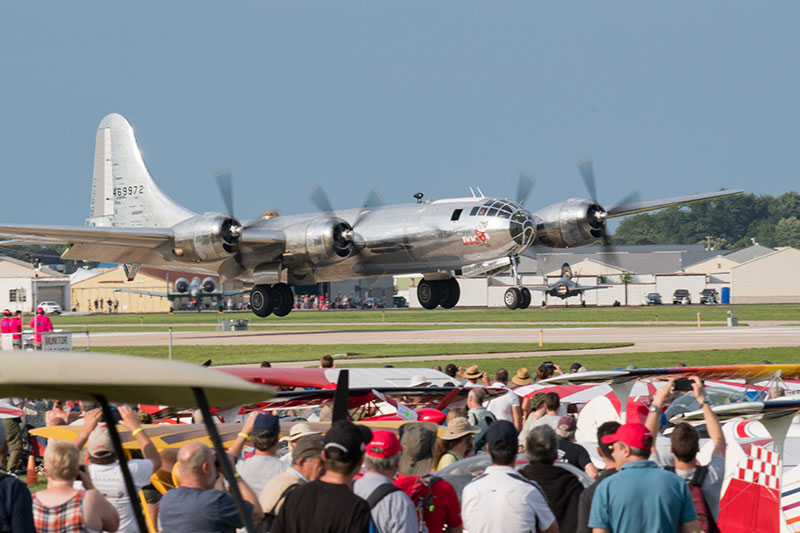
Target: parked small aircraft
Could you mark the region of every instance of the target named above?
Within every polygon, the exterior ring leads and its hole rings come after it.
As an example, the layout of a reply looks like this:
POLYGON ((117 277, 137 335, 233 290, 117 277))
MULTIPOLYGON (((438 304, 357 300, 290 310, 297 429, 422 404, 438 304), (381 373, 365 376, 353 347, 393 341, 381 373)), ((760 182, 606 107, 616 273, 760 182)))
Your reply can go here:
POLYGON ((570 198, 532 213, 523 206, 532 189, 532 180, 521 175, 516 200, 482 196, 423 201, 423 193, 415 193, 416 203, 385 206, 374 192, 360 208, 335 212, 321 188, 316 188, 310 197, 321 213, 285 216, 269 211, 260 218, 241 221, 234 216, 231 173, 217 175, 227 213, 194 213, 169 198, 156 184, 145 165, 131 126, 122 115, 111 113, 102 120, 97 131, 90 216, 86 226, 1 225, 0 233, 17 243, 54 243, 70 245, 62 257, 125 264, 129 279, 133 279, 140 265, 176 267, 253 283, 249 305, 257 316, 285 316, 293 309, 292 285, 309 285, 321 282, 388 275, 421 273, 424 278, 417 287, 418 300, 426 309, 455 307, 460 297, 458 275, 479 275, 511 268, 515 285, 507 290, 506 306, 520 309, 530 299, 517 271, 518 256, 534 244, 565 248, 606 241, 606 219, 665 207, 732 195, 743 191, 726 191, 645 202, 627 199, 607 209, 598 203, 591 160, 578 166, 592 198, 570 198))

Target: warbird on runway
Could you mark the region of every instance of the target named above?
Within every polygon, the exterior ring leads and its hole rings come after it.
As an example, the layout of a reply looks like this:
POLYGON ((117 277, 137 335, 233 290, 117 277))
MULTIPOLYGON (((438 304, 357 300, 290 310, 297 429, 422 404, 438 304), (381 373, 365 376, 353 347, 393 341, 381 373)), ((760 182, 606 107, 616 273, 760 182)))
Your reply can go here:
POLYGON ((456 275, 479 275, 511 268, 516 285, 508 289, 514 308, 531 300, 517 273, 518 256, 531 246, 574 247, 606 240, 606 219, 675 205, 732 195, 743 191, 726 191, 647 202, 623 202, 605 210, 597 201, 591 161, 579 166, 592 198, 571 198, 531 213, 523 205, 532 187, 532 180, 521 178, 516 201, 497 198, 473 197, 423 201, 420 192, 415 195, 417 203, 382 206, 373 193, 363 207, 335 212, 319 187, 310 197, 322 213, 284 216, 268 213, 258 219, 240 221, 233 216, 231 174, 217 175, 228 213, 195 213, 177 204, 156 185, 144 162, 130 123, 120 114, 109 114, 102 120, 97 131, 90 217, 85 226, 0 225, 0 234, 18 242, 69 244, 63 258, 124 264, 129 279, 133 279, 140 265, 178 268, 254 282, 249 304, 257 316, 287 315, 294 305, 291 286, 383 275, 421 273, 424 277, 416 291, 420 302, 426 309, 455 307, 461 295, 456 275))

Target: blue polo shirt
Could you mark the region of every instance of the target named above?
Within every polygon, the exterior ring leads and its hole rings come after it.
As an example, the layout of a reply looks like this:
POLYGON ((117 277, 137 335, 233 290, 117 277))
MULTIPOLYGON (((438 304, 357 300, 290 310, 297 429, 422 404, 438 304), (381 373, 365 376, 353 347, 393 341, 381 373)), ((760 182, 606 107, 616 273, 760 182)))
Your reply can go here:
POLYGON ((680 530, 682 524, 696 520, 697 517, 688 487, 685 481, 673 473, 659 468, 655 462, 647 460, 627 462, 616 475, 610 476, 600 482, 595 493, 590 512, 589 527, 606 529, 614 533, 636 532, 673 533, 680 530))

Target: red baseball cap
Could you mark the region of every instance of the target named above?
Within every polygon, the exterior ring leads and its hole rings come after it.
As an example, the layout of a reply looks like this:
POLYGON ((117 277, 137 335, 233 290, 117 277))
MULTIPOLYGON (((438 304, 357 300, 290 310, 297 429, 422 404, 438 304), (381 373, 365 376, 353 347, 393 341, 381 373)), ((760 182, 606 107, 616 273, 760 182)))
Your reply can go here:
POLYGON ((611 444, 615 442, 622 442, 626 445, 644 450, 651 450, 653 442, 653 435, 642 423, 628 423, 619 427, 617 431, 613 434, 602 437, 602 443, 607 444, 611 444))
POLYGON ((370 457, 385 458, 392 457, 399 453, 402 449, 399 441, 397 437, 393 432, 386 430, 379 430, 374 432, 372 440, 367 444, 365 453, 370 457))

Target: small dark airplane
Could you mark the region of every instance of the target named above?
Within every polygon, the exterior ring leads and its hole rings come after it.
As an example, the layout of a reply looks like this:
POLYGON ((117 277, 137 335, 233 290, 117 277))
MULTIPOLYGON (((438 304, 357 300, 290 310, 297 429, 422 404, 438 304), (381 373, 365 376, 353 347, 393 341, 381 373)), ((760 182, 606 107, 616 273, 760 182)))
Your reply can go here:
POLYGON ((572 280, 573 274, 569 263, 564 263, 561 268, 561 277, 553 283, 545 286, 531 286, 527 288, 532 291, 539 291, 551 296, 560 298, 563 300, 570 297, 577 296, 581 296, 581 304, 584 305, 583 298, 584 291, 611 288, 608 286, 584 286, 572 280))
POLYGON ((198 312, 201 310, 203 298, 212 298, 217 300, 230 296, 241 294, 246 291, 240 290, 217 290, 217 284, 213 277, 207 277, 201 281, 200 277, 193 277, 190 283, 185 277, 179 277, 174 283, 171 291, 169 287, 169 276, 167 279, 167 291, 165 292, 130 289, 114 289, 114 292, 118 292, 138 294, 167 298, 173 306, 176 299, 181 298, 189 298, 198 312))

